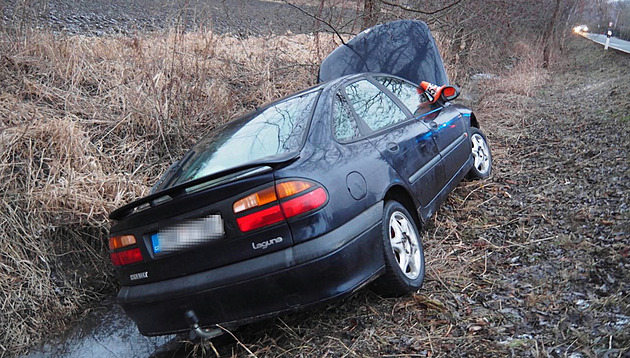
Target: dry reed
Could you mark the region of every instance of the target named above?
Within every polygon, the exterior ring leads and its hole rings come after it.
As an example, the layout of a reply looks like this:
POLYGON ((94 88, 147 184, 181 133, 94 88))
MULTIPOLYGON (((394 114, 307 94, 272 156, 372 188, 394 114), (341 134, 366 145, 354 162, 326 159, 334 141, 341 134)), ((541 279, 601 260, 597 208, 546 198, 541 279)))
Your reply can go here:
POLYGON ((31 32, 19 42, 0 35, 0 192, 2 212, 0 216, 0 244, 3 248, 0 258, 0 356, 18 354, 41 341, 45 334, 60 332, 94 300, 115 289, 112 271, 107 259, 106 234, 108 227, 107 213, 119 206, 144 195, 169 163, 209 130, 257 106, 304 88, 313 83, 320 57, 336 46, 331 37, 321 36, 316 48, 310 35, 279 36, 239 39, 210 32, 148 34, 132 38, 64 36, 43 32, 31 32))

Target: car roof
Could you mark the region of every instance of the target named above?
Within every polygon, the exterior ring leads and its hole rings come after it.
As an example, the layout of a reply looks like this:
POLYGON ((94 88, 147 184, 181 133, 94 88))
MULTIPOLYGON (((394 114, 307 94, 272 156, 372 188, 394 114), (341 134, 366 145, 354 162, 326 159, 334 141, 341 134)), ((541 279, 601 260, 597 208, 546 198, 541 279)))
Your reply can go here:
POLYGON ((424 22, 415 20, 399 20, 369 28, 335 50, 325 58, 320 67, 319 74, 319 82, 329 81, 346 75, 369 72, 377 72, 396 75, 415 83, 426 81, 439 85, 448 85, 448 80, 441 57, 434 39, 428 27, 424 22))

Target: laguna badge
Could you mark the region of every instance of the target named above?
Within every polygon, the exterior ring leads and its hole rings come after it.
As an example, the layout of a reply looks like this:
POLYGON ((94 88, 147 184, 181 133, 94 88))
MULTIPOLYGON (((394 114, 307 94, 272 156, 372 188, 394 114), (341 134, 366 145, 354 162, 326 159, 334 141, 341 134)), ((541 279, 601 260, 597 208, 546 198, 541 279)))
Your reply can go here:
POLYGON ((282 237, 278 237, 273 239, 272 239, 258 243, 256 243, 252 242, 252 247, 254 250, 263 249, 263 250, 268 248, 269 246, 277 244, 278 244, 284 241, 282 237))

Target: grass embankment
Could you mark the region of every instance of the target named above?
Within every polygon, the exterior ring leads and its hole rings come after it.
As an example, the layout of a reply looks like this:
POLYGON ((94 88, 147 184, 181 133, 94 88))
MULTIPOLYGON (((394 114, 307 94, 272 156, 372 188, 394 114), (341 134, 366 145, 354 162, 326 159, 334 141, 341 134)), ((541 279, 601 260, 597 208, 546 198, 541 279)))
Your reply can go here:
POLYGON ((33 32, 18 40, 0 35, 0 218, 0 333, 0 356, 18 353, 37 343, 46 335, 60 332, 97 299, 114 291, 116 283, 108 259, 106 239, 109 212, 119 206, 145 194, 164 169, 198 138, 216 126, 256 106, 304 88, 315 81, 314 75, 321 56, 335 47, 330 36, 314 41, 312 37, 304 35, 241 39, 204 33, 140 35, 134 38, 100 38, 76 36, 58 36, 43 32, 33 32))

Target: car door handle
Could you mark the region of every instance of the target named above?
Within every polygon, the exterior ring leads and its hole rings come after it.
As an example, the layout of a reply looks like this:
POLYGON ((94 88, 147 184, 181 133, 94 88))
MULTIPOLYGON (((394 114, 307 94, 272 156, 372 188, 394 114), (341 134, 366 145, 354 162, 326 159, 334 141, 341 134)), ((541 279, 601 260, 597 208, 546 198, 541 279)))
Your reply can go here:
POLYGON ((437 129, 438 127, 437 123, 436 123, 433 121, 431 121, 430 124, 429 124, 432 129, 437 129))
POLYGON ((386 145, 386 146, 389 151, 393 152, 397 152, 399 149, 399 147, 397 143, 391 142, 386 145))

